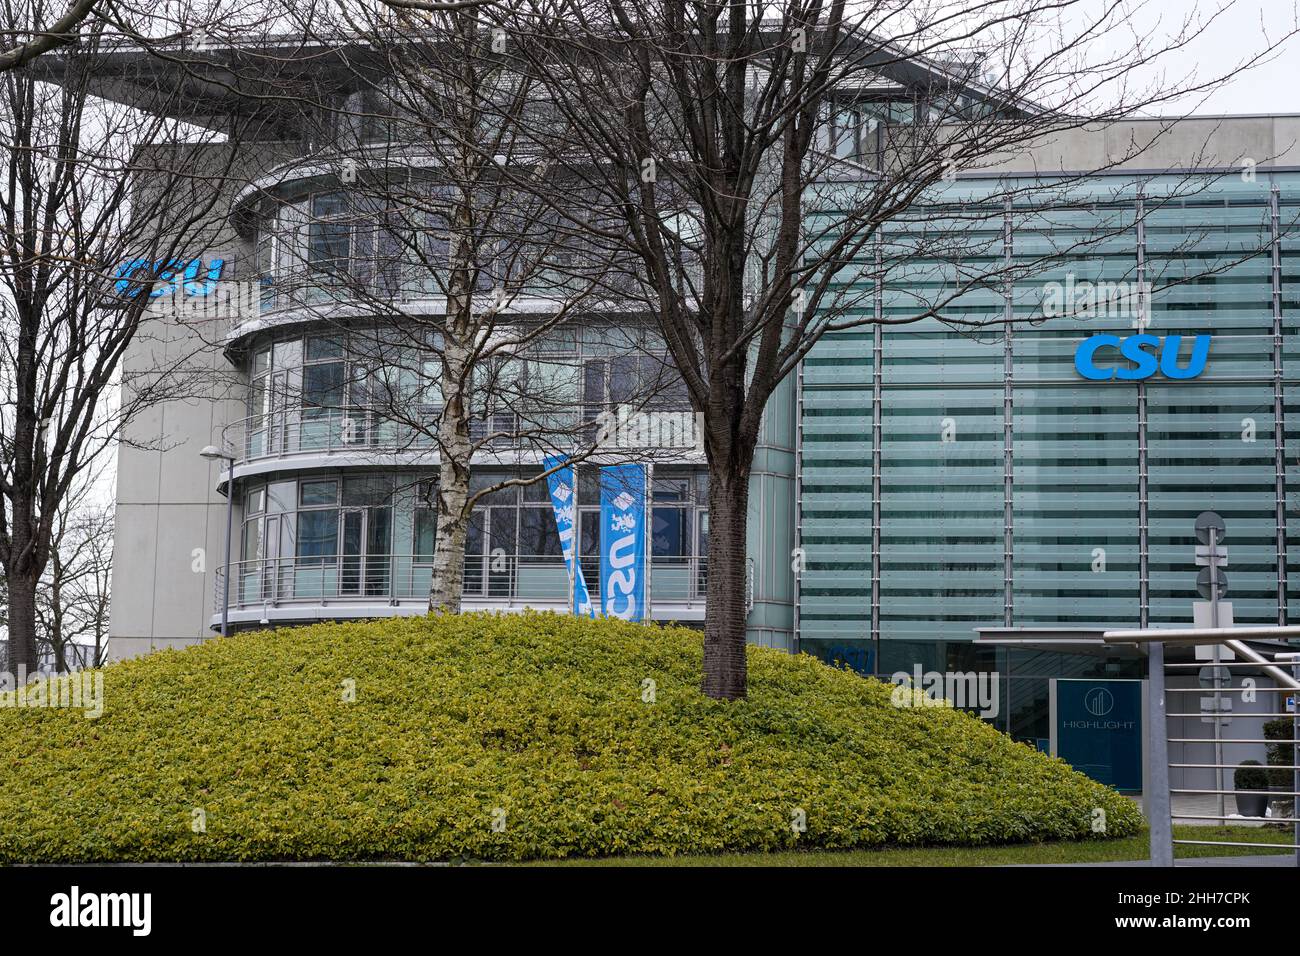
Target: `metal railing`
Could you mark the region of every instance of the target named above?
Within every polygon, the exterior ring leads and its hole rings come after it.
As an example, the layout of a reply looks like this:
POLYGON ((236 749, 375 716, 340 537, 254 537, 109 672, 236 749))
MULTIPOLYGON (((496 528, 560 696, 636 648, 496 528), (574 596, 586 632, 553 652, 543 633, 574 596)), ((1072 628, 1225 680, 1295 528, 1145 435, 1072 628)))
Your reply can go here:
MULTIPOLYGON (((357 258, 338 263, 334 270, 297 269, 275 276, 261 276, 258 285, 259 308, 263 317, 286 311, 349 309, 363 314, 426 302, 445 303, 447 276, 436 276, 417 263, 378 262, 370 258, 357 258)), ((492 277, 488 273, 508 270, 486 268, 480 275, 475 295, 491 296, 498 287, 508 289, 512 300, 570 303, 578 296, 585 296, 593 306, 602 301, 612 305, 622 303, 622 308, 643 306, 646 294, 635 275, 629 270, 592 262, 588 268, 576 264, 566 271, 542 269, 526 276, 517 273, 492 277)), ((697 288, 702 271, 697 267, 690 272, 697 288)))
POLYGON ((1106 643, 1136 643, 1147 651, 1150 721, 1147 743, 1150 772, 1148 814, 1151 836, 1151 863, 1156 866, 1172 866, 1174 845, 1230 846, 1267 850, 1294 849, 1296 864, 1300 868, 1300 706, 1289 712, 1282 706, 1287 694, 1300 698, 1300 653, 1277 653, 1271 658, 1243 643, 1243 639, 1300 639, 1300 626, 1226 628, 1156 629, 1105 632, 1106 643), (1233 718, 1292 719, 1291 763, 1262 765, 1257 768, 1262 773, 1291 771, 1290 788, 1239 789, 1227 789, 1222 782, 1212 787, 1171 787, 1169 770, 1209 769, 1221 781, 1225 771, 1234 771, 1237 765, 1222 763, 1220 757, 1211 763, 1186 762, 1170 763, 1167 745, 1241 744, 1285 747, 1286 741, 1246 736, 1210 739, 1170 735, 1167 719, 1205 718, 1205 711, 1188 712, 1186 706, 1167 707, 1168 695, 1217 695, 1210 718, 1217 721, 1224 716, 1216 701, 1222 689, 1201 687, 1166 687, 1167 675, 1208 668, 1230 673, 1243 671, 1268 674, 1277 684, 1272 687, 1252 686, 1253 694, 1280 695, 1266 713, 1243 713, 1233 718), (1255 842, 1173 838, 1172 826, 1174 819, 1220 824, 1250 819, 1257 823, 1292 825, 1292 843, 1255 842), (1165 663, 1164 645, 1219 645, 1236 655, 1232 660, 1177 662, 1165 663), (1264 798, 1265 812, 1271 802, 1290 814, 1252 818, 1225 813, 1224 798, 1238 794, 1264 798), (1218 813, 1180 814, 1172 808, 1172 795, 1218 797, 1218 813))
MULTIPOLYGON (((440 407, 413 402, 397 417, 392 406, 288 407, 241 418, 223 427, 221 440, 239 465, 263 460, 357 452, 376 454, 435 453, 440 407)), ((470 419, 470 439, 498 450, 597 443, 601 418, 617 424, 620 405, 583 403, 567 409, 540 408, 534 411, 500 411, 470 419)), ((670 451, 677 446, 664 443, 682 433, 681 453, 695 453, 696 425, 689 428, 662 429, 667 438, 656 438, 649 451, 670 451)), ((674 424, 695 413, 687 406, 675 403, 656 403, 644 411, 674 416, 674 424)))
MULTIPOLYGON (((430 559, 409 555, 382 554, 326 557, 280 557, 233 562, 228 604, 231 611, 297 605, 395 605, 428 599, 432 567, 430 559)), ((466 558, 462 594, 464 601, 511 606, 537 602, 549 605, 572 600, 568 573, 562 558, 509 555, 474 555, 466 558)), ((679 605, 703 604, 706 591, 706 559, 698 557, 656 557, 651 566, 651 602, 679 605)), ((593 604, 599 603, 599 560, 585 557, 580 562, 593 604)), ((219 614, 226 567, 221 566, 215 574, 213 608, 219 614)))

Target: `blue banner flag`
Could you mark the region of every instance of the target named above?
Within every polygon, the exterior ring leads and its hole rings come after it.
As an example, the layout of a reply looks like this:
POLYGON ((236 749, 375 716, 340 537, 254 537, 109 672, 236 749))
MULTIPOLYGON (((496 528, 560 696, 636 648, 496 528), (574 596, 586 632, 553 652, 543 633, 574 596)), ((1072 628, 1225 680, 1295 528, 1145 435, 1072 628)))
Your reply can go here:
POLYGON ((570 582, 570 602, 574 613, 579 616, 596 617, 577 553, 575 494, 576 487, 573 467, 565 464, 567 459, 561 456, 551 456, 544 459, 543 466, 544 470, 556 469, 547 478, 550 497, 555 517, 558 535, 570 582))
POLYGON ((647 468, 639 464, 625 464, 602 468, 600 482, 601 511, 600 532, 600 593, 604 615, 631 621, 643 621, 647 616, 647 468))

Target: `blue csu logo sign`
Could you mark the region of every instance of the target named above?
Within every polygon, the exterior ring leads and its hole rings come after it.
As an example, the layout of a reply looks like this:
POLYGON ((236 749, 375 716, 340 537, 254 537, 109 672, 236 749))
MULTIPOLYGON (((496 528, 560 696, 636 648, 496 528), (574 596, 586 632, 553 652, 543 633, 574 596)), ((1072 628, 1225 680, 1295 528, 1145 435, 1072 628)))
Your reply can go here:
POLYGON ((121 263, 115 272, 116 290, 121 296, 132 297, 138 295, 149 280, 156 278, 156 284, 149 294, 150 299, 175 294, 179 286, 188 296, 206 296, 216 288, 224 266, 224 260, 217 258, 211 260, 205 272, 202 268, 202 260, 197 258, 192 260, 174 259, 153 262, 147 259, 133 259, 121 263))
POLYGON ((1123 338, 1110 334, 1098 334, 1080 343, 1075 354, 1075 368, 1082 377, 1097 381, 1111 380, 1136 381, 1151 377, 1158 370, 1165 378, 1177 380, 1193 379, 1206 369, 1211 338, 1209 334, 1195 335, 1187 366, 1179 367, 1179 354, 1183 336, 1170 334, 1163 339, 1149 334, 1135 334, 1123 338), (1103 350, 1118 350, 1120 358, 1128 360, 1129 365, 1098 367, 1096 362, 1103 350))

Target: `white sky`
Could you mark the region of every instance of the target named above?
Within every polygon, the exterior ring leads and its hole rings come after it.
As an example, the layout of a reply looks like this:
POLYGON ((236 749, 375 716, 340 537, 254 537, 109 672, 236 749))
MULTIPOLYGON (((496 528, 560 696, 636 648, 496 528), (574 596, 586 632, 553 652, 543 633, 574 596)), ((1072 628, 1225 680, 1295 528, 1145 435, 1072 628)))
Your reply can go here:
POLYGON ((1167 54, 1162 65, 1171 83, 1191 73, 1203 81, 1228 75, 1232 78, 1209 95, 1158 110, 1163 114, 1235 114, 1300 113, 1300 37, 1283 38, 1296 29, 1300 15, 1293 0, 1156 0, 1133 14, 1137 22, 1148 25, 1153 36, 1175 28, 1185 16, 1197 12, 1206 20, 1218 10, 1226 8, 1205 33, 1183 50, 1167 54), (1239 63, 1281 41, 1269 60, 1233 77, 1239 63))

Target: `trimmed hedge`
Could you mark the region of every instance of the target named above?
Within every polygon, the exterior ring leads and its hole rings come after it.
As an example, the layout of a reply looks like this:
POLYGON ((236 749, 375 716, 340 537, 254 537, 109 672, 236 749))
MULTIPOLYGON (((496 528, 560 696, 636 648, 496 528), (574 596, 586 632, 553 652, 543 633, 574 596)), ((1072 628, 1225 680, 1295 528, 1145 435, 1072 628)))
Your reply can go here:
POLYGON ((801 656, 749 647, 750 697, 728 705, 700 694, 701 641, 698 632, 539 613, 407 618, 249 633, 109 666, 104 671, 105 714, 92 720, 73 710, 0 709, 0 858, 7 861, 509 859, 929 844, 966 845, 1130 835, 1142 825, 1135 803, 969 716, 946 707, 895 707, 888 686, 801 656))

